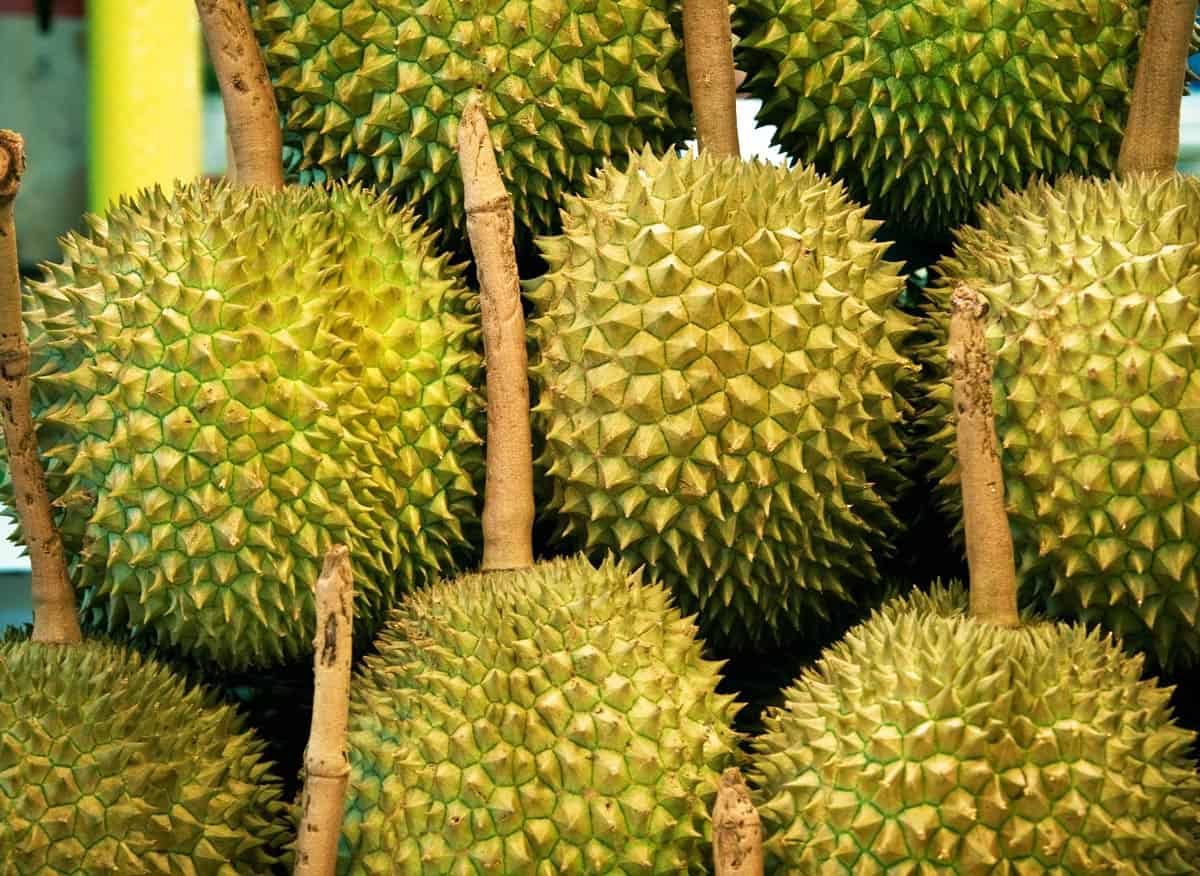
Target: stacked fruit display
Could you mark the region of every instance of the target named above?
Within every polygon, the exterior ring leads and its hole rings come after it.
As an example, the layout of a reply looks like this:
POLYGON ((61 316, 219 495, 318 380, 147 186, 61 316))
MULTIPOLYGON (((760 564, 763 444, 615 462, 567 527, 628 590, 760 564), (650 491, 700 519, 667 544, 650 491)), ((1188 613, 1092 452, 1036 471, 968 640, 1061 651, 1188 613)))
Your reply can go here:
POLYGON ((727 3, 597 0, 197 0, 230 114, 237 177, 135 193, 62 240, 63 259, 21 290, 10 214, 23 164, 19 139, 0 134, 0 410, 6 447, 3 493, 34 562, 35 629, 0 644, 0 876, 15 874, 583 874, 722 873, 1186 874, 1200 872, 1200 787, 1195 740, 1147 669, 1179 673, 1200 662, 1200 183, 1174 174, 1179 94, 1195 5, 1187 3, 748 0, 732 13, 743 34, 734 49, 727 3), (321 674, 350 641, 315 592, 335 568, 357 659, 348 692, 318 696, 301 805, 285 803, 295 754, 226 701, 313 662, 321 674), (733 120, 734 51, 795 166, 741 160, 733 120), (945 515, 943 541, 916 546, 957 571, 965 545, 970 586, 904 580, 910 508, 928 504, 945 515), (906 266, 889 257, 889 227, 944 251, 918 307, 906 305, 906 266), (796 680, 743 710, 758 677, 783 672, 796 680), (332 799, 311 791, 325 777, 341 784, 332 799), (683 150, 695 114, 700 154, 683 150), (798 652, 820 655, 795 675, 798 652))

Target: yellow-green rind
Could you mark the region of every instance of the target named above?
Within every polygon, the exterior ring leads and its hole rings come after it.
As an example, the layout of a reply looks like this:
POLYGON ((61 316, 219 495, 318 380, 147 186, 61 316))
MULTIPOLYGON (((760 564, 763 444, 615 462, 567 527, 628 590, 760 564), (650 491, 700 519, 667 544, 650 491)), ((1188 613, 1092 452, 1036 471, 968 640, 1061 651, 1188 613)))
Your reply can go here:
POLYGON ((180 680, 165 667, 121 646, 92 642, 74 646, 17 642, 0 644, 0 873, 4 876, 98 876, 103 873, 124 876, 266 876, 273 872, 288 833, 282 786, 263 757, 264 747, 232 708, 180 680))
POLYGON ((455 151, 458 121, 471 90, 479 89, 505 186, 512 195, 519 238, 555 229, 563 193, 576 190, 605 159, 648 145, 658 150, 683 141, 692 131, 680 39, 671 21, 678 9, 664 0, 290 0, 258 0, 253 4, 256 25, 291 145, 297 150, 299 179, 326 178, 360 180, 385 188, 419 209, 433 225, 460 236, 466 223, 455 151))
POLYGON ((137 194, 63 241, 64 260, 29 288, 24 307, 32 354, 34 412, 52 496, 87 622, 112 632, 146 637, 177 652, 232 670, 278 664, 310 653, 315 621, 312 589, 324 554, 333 543, 348 544, 356 572, 356 621, 368 633, 399 594, 459 567, 455 558, 470 549, 462 526, 477 518, 473 481, 482 465, 480 442, 470 423, 480 407, 477 303, 409 211, 395 212, 392 201, 342 186, 267 192, 204 182, 137 194))
POLYGON ((767 712, 767 731, 756 743, 752 773, 773 874, 875 874, 913 872, 968 876, 1061 874, 1065 876, 1182 876, 1195 873, 1200 851, 1200 778, 1189 750, 1196 736, 1175 724, 1168 704, 1170 691, 1142 678, 1142 658, 1126 656, 1112 637, 1065 624, 1034 623, 1013 631, 967 617, 962 587, 891 602, 831 648, 785 692, 785 705, 767 712))
POLYGON ((778 127, 774 139, 786 152, 844 180, 854 196, 901 228, 939 234, 971 218, 975 207, 1037 176, 1106 173, 1115 166, 1132 87, 1138 47, 1149 3, 1139 0, 739 0, 739 18, 745 36, 738 44, 739 63, 750 75, 744 88, 763 101, 758 120, 778 127))
POLYGON ((561 533, 597 556, 613 551, 673 589, 685 610, 698 612, 704 635, 739 643, 782 639, 825 615, 830 600, 852 600, 857 583, 869 580, 899 525, 888 507, 902 484, 900 426, 910 408, 904 396, 915 369, 903 350, 915 323, 893 306, 904 284, 897 265, 882 259, 885 246, 871 238, 876 226, 840 187, 806 168, 790 169, 702 155, 657 157, 645 152, 632 157, 626 171, 608 167, 564 207, 564 234, 539 241, 550 270, 528 288, 537 312, 531 326, 538 354, 531 370, 539 395, 533 422, 546 441, 537 464, 553 484, 547 508, 561 533))
POLYGON ((936 339, 924 353, 934 380, 923 416, 941 501, 953 520, 962 513, 954 467, 954 421, 944 352, 950 289, 960 281, 974 287, 989 303, 986 333, 995 356, 994 393, 997 429, 1020 578, 1029 595, 1054 615, 1101 623, 1132 647, 1153 654, 1161 666, 1186 665, 1200 660, 1200 456, 1200 181, 1182 176, 1155 178, 1133 175, 1120 180, 1064 179, 1053 185, 1038 183, 981 210, 978 227, 960 230, 954 254, 939 265, 944 280, 928 291, 936 339))
POLYGON ((581 557, 540 563, 530 569, 470 575, 412 595, 393 613, 352 689, 350 744, 351 775, 338 873, 345 874, 436 874, 483 873, 580 876, 706 872, 711 838, 710 810, 722 770, 737 761, 733 697, 716 692, 719 664, 703 659, 694 624, 672 606, 668 591, 609 561, 597 569, 581 557))

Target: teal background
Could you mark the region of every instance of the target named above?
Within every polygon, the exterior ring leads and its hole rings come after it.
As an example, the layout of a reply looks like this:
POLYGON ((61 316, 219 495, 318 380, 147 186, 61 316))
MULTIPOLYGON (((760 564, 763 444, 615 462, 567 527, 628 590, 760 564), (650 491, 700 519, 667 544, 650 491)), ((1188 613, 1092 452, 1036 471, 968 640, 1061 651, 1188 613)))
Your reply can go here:
POLYGON ((1177 167, 1182 172, 1194 175, 1200 175, 1200 87, 1194 86, 1197 90, 1185 97, 1182 102, 1180 156, 1177 167))
POLYGON ((0 571, 0 628, 32 622, 32 615, 30 601, 30 577, 27 571, 0 571))

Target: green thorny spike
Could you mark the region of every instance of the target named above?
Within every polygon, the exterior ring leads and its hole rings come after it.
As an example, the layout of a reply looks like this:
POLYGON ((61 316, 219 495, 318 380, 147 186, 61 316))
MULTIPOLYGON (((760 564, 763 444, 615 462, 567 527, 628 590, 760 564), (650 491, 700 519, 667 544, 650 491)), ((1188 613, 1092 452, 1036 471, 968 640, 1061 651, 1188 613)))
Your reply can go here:
POLYGON ((0 644, 0 873, 24 876, 94 876, 120 874, 221 876, 270 873, 288 836, 282 786, 262 757, 264 747, 230 706, 219 705, 199 688, 188 686, 166 668, 126 648, 93 642, 67 647, 22 641, 0 644))
POLYGON ((939 377, 929 388, 923 422, 944 508, 957 521, 962 507, 954 465, 954 428, 944 344, 947 329, 949 287, 964 281, 985 296, 991 308, 987 333, 996 356, 995 407, 1020 579, 1028 594, 1053 615, 1101 623, 1136 649, 1153 653, 1161 666, 1194 664, 1200 657, 1200 569, 1196 554, 1200 531, 1200 358, 1200 182, 1184 177, 1156 180, 1134 177, 1119 182, 1066 179, 1055 185, 1037 184, 981 210, 979 228, 962 230, 955 253, 943 263, 944 288, 930 290, 935 339, 925 350, 929 367, 939 377))
POLYGON ((928 594, 916 592, 890 602, 829 650, 784 693, 784 706, 770 708, 763 719, 768 731, 755 743, 753 773, 772 871, 780 874, 934 872, 971 876, 1059 873, 1069 876, 1182 876, 1193 874, 1200 855, 1200 776, 1189 752, 1196 735, 1176 725, 1169 709, 1169 690, 1142 679, 1142 659, 1123 654, 1113 637, 1031 617, 1016 631, 969 618, 965 589, 935 584, 928 594))
POLYGON ((431 223, 456 239, 464 227, 461 181, 454 154, 458 119, 472 89, 480 90, 506 187, 513 195, 519 241, 556 229, 563 194, 573 191, 606 160, 647 144, 659 150, 681 143, 692 133, 677 9, 664 0, 487 0, 472 3, 407 0, 278 0, 254 2, 256 24, 285 122, 290 163, 301 181, 348 178, 377 184, 418 207, 431 223))
POLYGON ((474 486, 483 464, 472 422, 480 410, 477 301, 408 211, 395 212, 392 202, 340 186, 259 194, 207 183, 139 194, 64 243, 66 259, 30 288, 25 308, 33 358, 35 421, 85 617, 111 632, 126 630, 229 669, 277 664, 310 651, 315 620, 312 589, 323 555, 334 542, 349 545, 356 569, 356 617, 369 632, 398 595, 458 566, 469 547, 462 525, 477 518, 474 486))
POLYGON ((853 195, 901 226, 939 234, 970 218, 976 207, 1038 175, 1105 174, 1116 163, 1148 0, 1048 0, 1032 3, 1015 0, 956 2, 934 0, 738 0, 738 54, 742 68, 752 72, 745 87, 763 101, 758 120, 778 127, 774 140, 791 155, 844 179, 853 195))
POLYGON ((532 369, 540 398, 533 416, 547 443, 538 463, 554 483, 547 511, 596 555, 612 549, 672 587, 686 609, 699 612, 705 634, 739 642, 785 637, 825 613, 830 598, 851 598, 856 583, 870 580, 897 524, 888 506, 904 482, 893 462, 903 455, 897 429, 909 407, 901 396, 915 369, 900 350, 913 326, 891 306, 904 281, 870 236, 873 227, 840 188, 809 170, 691 157, 657 158, 645 152, 631 157, 626 172, 608 168, 591 180, 585 195, 567 200, 563 236, 540 241, 550 272, 529 289, 538 313, 532 324, 539 356, 532 369))
POLYGON ((531 569, 472 575, 414 594, 392 615, 352 689, 350 736, 351 787, 343 829, 341 874, 388 876, 395 874, 634 874, 707 872, 711 834, 710 810, 722 769, 740 761, 731 722, 738 708, 731 696, 717 693, 719 664, 703 659, 694 623, 674 608, 667 590, 610 561, 597 568, 577 557, 540 563, 531 569))

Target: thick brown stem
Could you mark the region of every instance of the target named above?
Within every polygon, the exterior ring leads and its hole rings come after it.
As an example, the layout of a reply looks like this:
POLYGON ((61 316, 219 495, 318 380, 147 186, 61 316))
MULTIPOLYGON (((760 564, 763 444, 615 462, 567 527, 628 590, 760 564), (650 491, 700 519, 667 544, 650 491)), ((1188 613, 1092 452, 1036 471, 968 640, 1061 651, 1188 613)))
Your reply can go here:
POLYGON ((348 550, 344 545, 334 545, 326 555, 322 572, 315 586, 317 617, 314 660, 315 689, 310 734, 305 754, 305 778, 302 807, 302 819, 297 836, 295 874, 299 876, 334 876, 350 767, 346 752, 353 617, 353 582, 348 550))
POLYGON ((760 820, 740 771, 736 768, 728 768, 723 772, 713 812, 715 876, 762 876, 764 871, 763 840, 760 820))
POLYGON ((736 115, 736 77, 733 59, 729 3, 725 0, 683 0, 684 45, 688 82, 697 132, 698 148, 723 157, 740 155, 736 115))
POLYGON ((81 630, 61 539, 52 522, 49 498, 32 417, 29 371, 30 355, 22 323, 20 280, 13 206, 24 169, 24 146, 22 138, 13 132, 0 129, 0 413, 19 520, 30 555, 35 641, 66 644, 81 642, 81 630))
POLYGON ((272 85, 254 31, 245 0, 196 0, 205 39, 222 94, 228 131, 236 159, 236 179, 241 184, 275 189, 283 187, 282 132, 272 85))
POLYGON ((1134 172, 1173 172, 1177 164, 1180 134, 1181 100, 1197 4, 1195 0, 1152 0, 1146 30, 1142 41, 1129 114, 1118 160, 1118 172, 1122 174, 1134 172))
POLYGON ((468 235, 475 259, 480 289, 487 386, 486 476, 483 521, 484 549, 482 570, 525 568, 532 566, 532 527, 534 512, 532 477, 532 446, 530 426, 525 327, 513 239, 514 227, 512 204, 499 173, 479 93, 473 93, 466 104, 458 130, 458 157, 463 180, 468 235))
POLYGON ((963 498, 964 522, 970 582, 970 609, 973 616, 998 625, 1013 627, 1019 625, 1013 545, 1004 502, 1004 486, 995 428, 992 395, 992 364, 983 327, 988 305, 972 288, 960 284, 952 293, 949 346, 949 359, 953 377, 953 394, 957 424, 957 449, 963 498))

